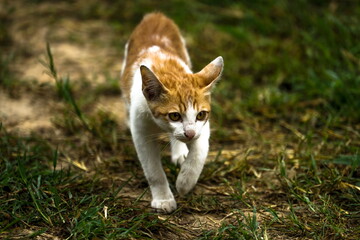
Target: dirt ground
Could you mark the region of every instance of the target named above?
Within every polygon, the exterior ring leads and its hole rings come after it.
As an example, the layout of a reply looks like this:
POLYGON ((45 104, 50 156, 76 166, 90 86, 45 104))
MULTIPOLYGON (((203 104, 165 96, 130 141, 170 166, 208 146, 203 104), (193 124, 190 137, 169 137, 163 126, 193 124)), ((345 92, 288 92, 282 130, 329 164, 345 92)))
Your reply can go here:
MULTIPOLYGON (((29 5, 25 8, 20 7, 22 1, 14 1, 9 5, 1 6, 4 12, 8 8, 15 7, 16 11, 12 14, 8 30, 12 43, 9 52, 15 51, 16 57, 10 67, 16 74, 17 78, 26 80, 37 85, 54 85, 55 81, 46 73, 46 69, 40 61, 45 59, 47 42, 51 43, 52 51, 58 71, 71 77, 73 81, 84 78, 91 79, 94 85, 105 82, 105 71, 113 76, 119 76, 122 62, 122 52, 118 52, 110 46, 110 42, 115 38, 110 28, 104 22, 93 20, 89 21, 77 20, 70 16, 55 20, 51 19, 51 9, 64 9, 72 7, 68 4, 56 3, 45 3, 38 5, 29 5)), ((0 117, 3 123, 10 130, 14 129, 26 133, 53 128, 51 121, 54 107, 57 103, 45 97, 41 97, 42 93, 35 93, 29 92, 21 94, 18 98, 14 98, 0 91, 0 117)), ((123 105, 119 99, 112 97, 103 97, 95 108, 104 108, 119 117, 119 121, 123 121, 124 113, 123 105)))

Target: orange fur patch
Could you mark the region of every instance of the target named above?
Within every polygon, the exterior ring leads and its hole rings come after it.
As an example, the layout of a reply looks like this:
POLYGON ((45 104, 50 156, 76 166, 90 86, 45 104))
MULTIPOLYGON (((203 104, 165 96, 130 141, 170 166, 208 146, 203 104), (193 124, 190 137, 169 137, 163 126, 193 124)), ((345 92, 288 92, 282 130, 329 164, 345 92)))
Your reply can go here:
POLYGON ((149 107, 155 117, 166 117, 169 112, 175 112, 184 113, 191 102, 193 108, 198 111, 205 110, 210 112, 210 97, 209 90, 205 88, 213 79, 209 80, 209 69, 201 73, 193 74, 189 72, 190 64, 185 45, 183 41, 178 28, 174 22, 160 13, 152 13, 145 16, 144 18, 131 35, 128 44, 128 49, 126 63, 121 81, 121 85, 124 97, 130 102, 130 92, 132 85, 134 71, 145 58, 152 62, 152 71, 167 90, 158 101, 152 102, 148 102, 149 107), (152 47, 154 51, 149 51, 152 47))

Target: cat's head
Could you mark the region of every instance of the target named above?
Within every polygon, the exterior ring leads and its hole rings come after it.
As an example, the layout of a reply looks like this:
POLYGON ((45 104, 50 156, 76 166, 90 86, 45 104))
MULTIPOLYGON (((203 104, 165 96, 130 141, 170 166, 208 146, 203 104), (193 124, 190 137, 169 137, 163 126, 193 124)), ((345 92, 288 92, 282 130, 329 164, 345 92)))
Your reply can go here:
POLYGON ((176 62, 167 64, 167 67, 153 65, 151 70, 145 66, 140 67, 142 79, 142 90, 155 121, 160 127, 170 133, 178 140, 187 143, 197 138, 201 135, 202 129, 209 119, 211 109, 210 104, 211 99, 210 97, 211 91, 215 84, 220 78, 223 68, 223 57, 218 57, 205 67, 199 72, 194 74, 189 72, 184 72, 183 67, 176 65, 176 62))

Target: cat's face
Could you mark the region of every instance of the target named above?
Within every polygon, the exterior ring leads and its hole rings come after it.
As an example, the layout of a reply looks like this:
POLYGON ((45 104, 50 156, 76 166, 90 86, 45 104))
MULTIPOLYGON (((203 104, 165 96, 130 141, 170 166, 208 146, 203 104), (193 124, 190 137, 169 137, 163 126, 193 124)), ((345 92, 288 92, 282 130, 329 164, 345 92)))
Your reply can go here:
MULTIPOLYGON (((194 90, 193 88, 193 92, 201 92, 197 95, 189 94, 184 98, 184 92, 173 91, 172 93, 168 93, 167 97, 168 101, 161 102, 161 105, 155 106, 150 105, 156 123, 163 129, 171 133, 178 140, 186 143, 198 138, 201 134, 203 127, 209 119, 210 111, 210 96, 202 93, 200 89, 194 90)), ((188 94, 190 89, 184 89, 188 94)))
POLYGON ((156 67, 154 72, 144 66, 141 66, 141 72, 143 83, 143 93, 148 103, 148 105, 158 126, 170 133, 178 140, 183 142, 188 143, 196 139, 201 135, 202 129, 209 119, 211 109, 210 104, 210 97, 211 89, 220 76, 223 68, 223 61, 221 57, 218 57, 201 71, 195 74, 187 73, 182 73, 176 74, 176 68, 171 72, 156 71, 156 67))

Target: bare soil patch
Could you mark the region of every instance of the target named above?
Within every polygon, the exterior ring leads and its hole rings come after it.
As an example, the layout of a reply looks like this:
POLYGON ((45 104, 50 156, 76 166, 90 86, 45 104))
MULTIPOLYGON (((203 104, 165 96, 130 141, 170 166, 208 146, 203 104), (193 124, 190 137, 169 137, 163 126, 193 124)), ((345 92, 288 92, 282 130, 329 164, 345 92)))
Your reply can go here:
MULTIPOLYGON (((38 85, 45 84, 54 85, 54 80, 46 73, 47 69, 41 64, 41 60, 45 60, 46 50, 46 42, 50 43, 56 66, 59 73, 71 76, 71 81, 80 81, 86 79, 95 87, 105 81, 107 75, 118 77, 120 73, 122 57, 122 53, 112 47, 110 43, 115 36, 108 25, 104 21, 88 20, 78 20, 70 15, 66 17, 66 12, 72 8, 71 4, 57 3, 28 4, 22 8, 23 1, 9 1, 0 5, 4 9, 14 8, 14 12, 9 17, 8 33, 12 41, 12 46, 7 50, 17 55, 10 66, 11 70, 16 73, 16 78, 28 81, 30 85, 38 85), (63 17, 56 17, 59 13, 53 14, 54 10, 65 13, 63 17)), ((35 94, 31 92, 22 95, 18 99, 8 96, 3 90, 0 94, 0 116, 3 122, 9 129, 16 129, 23 132, 29 132, 51 127, 51 116, 55 113, 52 106, 56 104, 53 99, 49 99, 45 94, 35 94)), ((103 96, 98 106, 109 111, 115 111, 115 115, 123 121, 124 111, 123 106, 111 96, 109 98, 103 96)))

